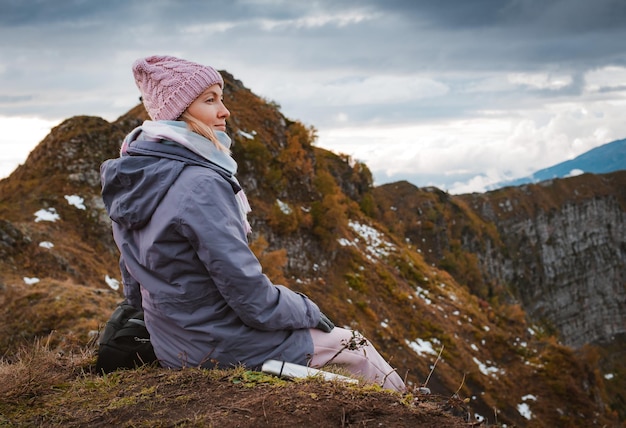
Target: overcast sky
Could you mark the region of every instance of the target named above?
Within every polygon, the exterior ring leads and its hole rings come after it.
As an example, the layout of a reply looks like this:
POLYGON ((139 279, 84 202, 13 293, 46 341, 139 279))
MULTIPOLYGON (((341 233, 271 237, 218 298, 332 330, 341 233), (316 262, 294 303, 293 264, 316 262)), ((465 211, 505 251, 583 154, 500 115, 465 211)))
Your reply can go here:
POLYGON ((139 102, 130 66, 136 58, 153 54, 171 54, 229 71, 257 94, 282 105, 282 114, 318 129, 318 145, 365 162, 373 172, 376 184, 405 179, 419 186, 433 185, 453 193, 484 191, 491 183, 522 176, 574 157, 597 146, 626 137, 626 0, 223 0, 107 0, 0 0, 0 177, 8 175, 58 122, 76 115, 94 115, 113 121, 139 102))

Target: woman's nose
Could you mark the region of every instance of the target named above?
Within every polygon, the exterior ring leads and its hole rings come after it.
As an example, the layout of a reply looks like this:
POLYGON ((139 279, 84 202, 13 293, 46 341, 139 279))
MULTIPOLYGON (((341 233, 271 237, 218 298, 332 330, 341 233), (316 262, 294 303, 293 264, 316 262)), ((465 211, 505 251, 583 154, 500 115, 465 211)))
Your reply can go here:
POLYGON ((223 117, 228 118, 230 116, 230 112, 229 111, 224 104, 222 104, 222 108, 220 112, 220 115, 223 117))

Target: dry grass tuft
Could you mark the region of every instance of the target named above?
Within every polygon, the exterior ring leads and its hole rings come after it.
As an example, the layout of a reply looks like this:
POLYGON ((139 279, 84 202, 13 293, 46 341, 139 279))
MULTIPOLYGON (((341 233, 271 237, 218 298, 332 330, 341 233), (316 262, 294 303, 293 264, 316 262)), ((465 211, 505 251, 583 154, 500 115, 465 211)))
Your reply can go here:
POLYGON ((77 376, 89 370, 89 364, 93 362, 94 353, 91 346, 68 355, 51 349, 50 345, 52 334, 45 339, 37 339, 31 347, 23 346, 10 358, 5 358, 0 361, 0 401, 8 404, 32 397, 40 396, 51 391, 58 385, 72 381, 77 376))

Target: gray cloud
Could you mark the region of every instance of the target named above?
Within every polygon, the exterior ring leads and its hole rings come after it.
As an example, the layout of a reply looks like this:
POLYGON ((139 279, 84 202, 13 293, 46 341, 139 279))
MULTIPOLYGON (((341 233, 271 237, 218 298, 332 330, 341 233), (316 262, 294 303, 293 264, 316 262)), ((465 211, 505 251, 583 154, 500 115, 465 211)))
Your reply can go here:
MULTIPOLYGON (((622 0, 391 0, 320 0, 309 2, 281 0, 244 0, 222 1, 188 0, 33 1, 0 0, 0 116, 37 116, 57 121, 81 113, 115 119, 137 103, 138 94, 129 69, 134 58, 155 53, 173 54, 228 70, 255 92, 282 105, 284 114, 323 130, 339 128, 432 126, 437 136, 415 135, 420 144, 452 139, 465 140, 461 121, 478 121, 503 127, 508 120, 510 136, 500 129, 482 138, 483 144, 498 149, 491 139, 498 134, 503 150, 516 150, 514 145, 534 141, 547 148, 546 140, 556 140, 570 148, 596 144, 622 132, 617 120, 619 113, 604 100, 625 98, 619 75, 595 77, 592 93, 585 77, 591 72, 609 67, 626 67, 626 3, 622 0), (442 136, 440 129, 446 122, 452 130, 442 136), (563 111, 565 105, 575 105, 572 111, 563 111)), ((408 172, 404 176, 441 183, 435 171, 408 172)), ((474 161, 466 176, 454 177, 462 182, 491 166, 474 161)), ((538 154, 536 159, 553 159, 538 154)))

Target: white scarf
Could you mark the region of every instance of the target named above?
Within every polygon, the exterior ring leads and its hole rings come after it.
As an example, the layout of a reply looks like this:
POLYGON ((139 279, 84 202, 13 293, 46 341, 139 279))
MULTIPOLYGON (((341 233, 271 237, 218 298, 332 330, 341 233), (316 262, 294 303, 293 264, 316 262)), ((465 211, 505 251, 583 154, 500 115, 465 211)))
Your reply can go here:
MULTIPOLYGON (((124 154, 133 141, 140 139, 150 141, 175 142, 215 164, 232 174, 232 179, 239 184, 235 176, 237 169, 237 163, 230 155, 218 149, 214 143, 201 135, 188 129, 186 123, 181 121, 154 121, 146 120, 142 125, 134 129, 123 141, 120 153, 124 154)), ((251 210, 250 206, 244 191, 241 190, 235 194, 244 226, 246 234, 251 233, 251 227, 247 219, 247 215, 251 210)), ((228 149, 231 145, 231 138, 223 131, 214 131, 219 141, 228 149)))

